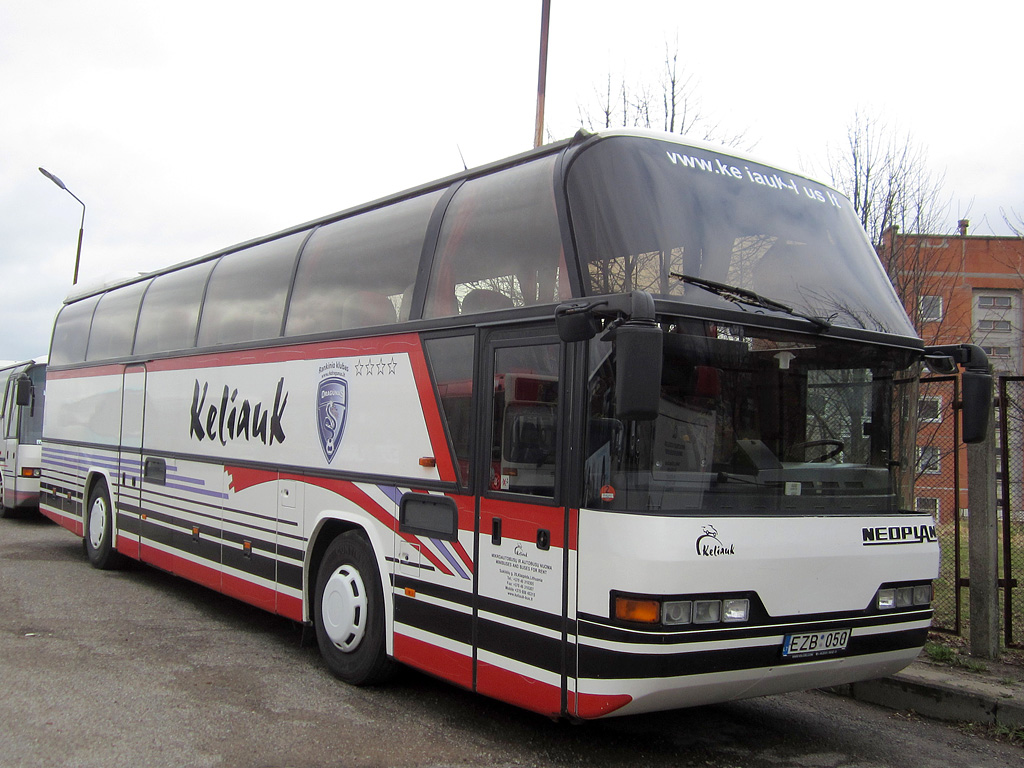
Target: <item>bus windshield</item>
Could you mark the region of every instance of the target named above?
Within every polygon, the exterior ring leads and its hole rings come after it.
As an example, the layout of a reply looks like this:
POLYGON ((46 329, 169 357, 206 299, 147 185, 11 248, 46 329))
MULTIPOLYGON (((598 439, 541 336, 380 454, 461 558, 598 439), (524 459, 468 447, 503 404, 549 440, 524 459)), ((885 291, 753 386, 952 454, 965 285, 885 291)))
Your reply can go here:
POLYGON ((911 408, 917 400, 911 352, 828 339, 683 320, 664 335, 664 355, 659 414, 654 421, 618 421, 614 415, 615 388, 614 346, 606 341, 592 341, 586 471, 586 505, 633 512, 741 514, 887 514, 906 510, 913 468, 909 453, 913 444, 911 408))
POLYGON ((862 229, 851 203, 836 191, 804 178, 714 151, 648 138, 609 137, 588 147, 573 160, 567 178, 570 214, 587 293, 597 295, 643 290, 656 295, 683 298, 689 304, 727 308, 726 299, 672 276, 676 273, 750 290, 792 307, 795 311, 833 324, 908 337, 917 336, 862 229))

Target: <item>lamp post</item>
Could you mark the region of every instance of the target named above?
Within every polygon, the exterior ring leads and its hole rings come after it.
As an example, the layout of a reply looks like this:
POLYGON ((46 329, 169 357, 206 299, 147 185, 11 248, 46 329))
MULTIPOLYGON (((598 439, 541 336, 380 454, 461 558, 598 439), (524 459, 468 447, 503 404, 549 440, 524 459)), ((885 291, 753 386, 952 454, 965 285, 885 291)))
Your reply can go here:
POLYGON ((67 188, 61 179, 39 166, 38 170, 47 178, 63 190, 72 196, 83 208, 78 241, 75 263, 73 281, 73 285, 77 283, 84 230, 84 222, 86 206, 83 201, 67 188))

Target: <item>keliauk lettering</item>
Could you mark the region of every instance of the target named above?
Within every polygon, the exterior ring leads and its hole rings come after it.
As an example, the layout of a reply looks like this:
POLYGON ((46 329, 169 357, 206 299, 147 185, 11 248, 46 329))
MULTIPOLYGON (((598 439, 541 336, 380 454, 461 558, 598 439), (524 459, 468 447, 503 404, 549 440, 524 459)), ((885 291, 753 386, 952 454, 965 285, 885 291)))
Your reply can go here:
POLYGON ((284 377, 277 384, 272 410, 268 410, 261 401, 251 402, 247 397, 238 402, 239 389, 224 385, 219 401, 214 401, 207 405, 209 383, 195 380, 191 410, 190 437, 201 441, 208 440, 226 445, 230 441, 243 439, 257 441, 269 446, 275 443, 283 443, 286 438, 283 426, 283 418, 289 395, 284 389, 284 377))

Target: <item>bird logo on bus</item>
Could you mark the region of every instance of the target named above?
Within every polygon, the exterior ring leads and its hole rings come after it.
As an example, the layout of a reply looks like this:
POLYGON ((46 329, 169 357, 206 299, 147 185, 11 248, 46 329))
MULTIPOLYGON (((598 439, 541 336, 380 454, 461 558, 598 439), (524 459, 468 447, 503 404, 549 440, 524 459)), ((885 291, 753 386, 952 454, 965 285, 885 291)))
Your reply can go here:
POLYGON ((320 381, 317 400, 317 418, 319 439, 327 462, 331 463, 340 446, 346 424, 348 393, 348 384, 345 379, 337 376, 329 376, 320 381))

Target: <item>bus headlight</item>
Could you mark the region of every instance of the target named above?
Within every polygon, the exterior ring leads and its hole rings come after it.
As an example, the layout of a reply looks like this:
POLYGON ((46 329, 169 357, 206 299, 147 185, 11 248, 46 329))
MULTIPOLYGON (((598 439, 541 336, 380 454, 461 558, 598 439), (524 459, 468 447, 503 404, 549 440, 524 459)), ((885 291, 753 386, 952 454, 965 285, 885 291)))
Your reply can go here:
POLYGON ((747 621, 749 616, 749 599, 727 599, 723 601, 722 617, 722 621, 726 623, 747 621))
POLYGON ((39 478, 41 474, 40 468, 23 467, 21 471, 21 476, 27 478, 39 478))
POLYGON ((929 606, 933 599, 934 593, 932 584, 905 585, 899 585, 878 589, 876 600, 876 606, 878 610, 890 610, 903 608, 922 607, 929 606))
POLYGON ((696 624, 704 624, 717 623, 721 621, 721 601, 715 600, 700 600, 694 602, 693 621, 696 624))
POLYGON ((662 623, 666 625, 682 625, 691 623, 692 607, 692 601, 667 601, 663 603, 662 614, 662 623))

